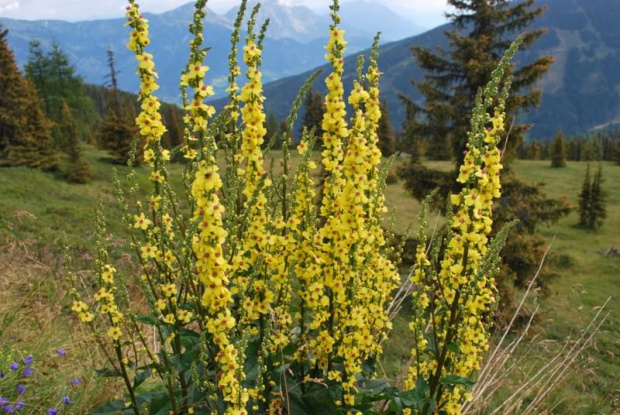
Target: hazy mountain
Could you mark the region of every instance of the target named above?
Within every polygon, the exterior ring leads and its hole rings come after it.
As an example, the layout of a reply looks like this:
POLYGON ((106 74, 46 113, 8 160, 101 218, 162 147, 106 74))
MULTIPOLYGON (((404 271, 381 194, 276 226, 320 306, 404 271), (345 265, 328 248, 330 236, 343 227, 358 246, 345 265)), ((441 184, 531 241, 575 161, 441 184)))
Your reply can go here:
POLYGON ((368 0, 344 2, 340 8, 343 28, 352 28, 372 36, 377 32, 381 32, 381 39, 388 41, 393 41, 416 35, 426 30, 413 21, 403 17, 382 4, 368 0))
MULTIPOLYGON (((54 20, 31 21, 0 18, 0 23, 9 29, 9 45, 14 50, 18 62, 23 68, 28 58, 29 41, 39 39, 45 49, 54 41, 68 54, 77 71, 88 83, 103 84, 108 73, 106 50, 110 47, 115 52, 117 67, 120 71, 119 84, 121 89, 131 92, 138 91, 138 80, 135 74, 135 60, 131 52, 125 48, 129 31, 123 18, 71 23, 54 20)), ((148 50, 154 54, 160 78, 161 87, 159 94, 164 100, 179 101, 178 81, 188 55, 190 35, 187 29, 194 10, 193 4, 187 4, 172 11, 160 14, 145 14, 150 23, 152 42, 148 50)), ((303 43, 288 37, 268 37, 265 42, 264 76, 267 82, 302 72, 323 62, 325 34, 329 28, 326 23, 322 28, 323 37, 317 34, 313 40, 303 43)), ((230 18, 209 11, 205 19, 206 25, 205 43, 210 48, 206 63, 211 67, 210 80, 220 94, 224 92, 228 67, 228 59, 232 22, 230 18)), ((371 44, 371 36, 351 36, 349 52, 362 50, 371 44)), ((269 1, 265 9, 286 16, 292 16, 302 8, 281 6, 269 1)), ((275 24, 270 33, 278 29, 275 24)), ((299 13, 299 19, 302 20, 303 13, 299 13)), ((319 30, 317 25, 313 30, 319 30)))
MULTIPOLYGON (((341 19, 341 26, 346 32, 348 37, 358 37, 372 39, 377 32, 382 32, 382 39, 389 41, 397 40, 421 33, 424 29, 412 21, 403 18, 387 7, 377 2, 366 0, 358 1, 343 2, 340 9, 341 19)), ((318 15, 306 6, 289 6, 282 4, 277 0, 263 0, 258 15, 260 21, 270 17, 270 27, 267 36, 276 39, 289 38, 305 43, 325 38, 326 29, 332 21, 328 14, 318 15)), ((239 7, 235 7, 224 15, 233 22, 239 7)), ((360 45, 350 42, 349 49, 356 49, 360 45)), ((253 7, 257 1, 250 1, 248 7, 253 7)))
MULTIPOLYGON (((620 0, 545 0, 538 3, 549 6, 546 15, 537 21, 537 26, 548 28, 549 32, 530 50, 517 54, 516 60, 524 63, 533 61, 539 55, 554 55, 555 62, 538 86, 543 92, 541 107, 524 116, 523 121, 535 124, 530 135, 541 138, 552 137, 561 126, 567 135, 620 123, 620 26, 616 18, 620 15, 620 0)), ((451 28, 446 25, 420 35, 381 46, 379 57, 379 65, 383 75, 381 82, 382 98, 386 100, 395 127, 399 129, 404 116, 404 109, 398 98, 399 92, 419 100, 420 96, 411 84, 410 79, 419 79, 421 75, 410 51, 413 44, 433 48, 438 44, 445 44, 444 31, 451 28)), ((266 86, 267 108, 274 110, 279 117, 284 117, 299 88, 312 71, 300 75, 276 81, 266 86)), ((355 73, 357 55, 347 57, 345 64, 345 88, 351 86, 355 73)), ((324 65, 322 75, 315 83, 316 88, 325 93, 324 80, 330 69, 324 65)))

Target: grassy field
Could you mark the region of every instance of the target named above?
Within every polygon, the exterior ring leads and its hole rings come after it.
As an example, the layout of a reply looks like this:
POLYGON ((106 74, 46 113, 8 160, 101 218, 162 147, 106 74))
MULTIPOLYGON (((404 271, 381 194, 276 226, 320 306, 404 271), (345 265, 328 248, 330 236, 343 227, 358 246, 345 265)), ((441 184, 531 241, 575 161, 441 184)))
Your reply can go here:
MULTIPOLYGON (((48 378, 81 377, 82 384, 51 388, 42 397, 31 400, 37 405, 52 401, 58 395, 73 392, 77 413, 81 413, 114 394, 114 385, 104 386, 88 369, 87 361, 100 362, 100 356, 84 347, 85 336, 69 314, 60 249, 61 234, 65 232, 79 259, 78 265, 86 269, 91 257, 94 209, 98 199, 102 200, 108 216, 108 229, 122 249, 125 242, 114 190, 112 170, 104 153, 90 148, 86 154, 93 168, 93 181, 87 185, 70 185, 59 179, 58 174, 38 172, 24 168, 0 169, 0 260, 8 266, 0 267, 0 282, 3 288, 0 299, 0 364, 29 352, 43 357, 39 366, 48 378), (69 359, 57 360, 54 351, 60 348, 70 350, 69 359)), ((575 212, 555 225, 540 231, 549 243, 555 238, 551 252, 570 256, 570 265, 557 270, 561 275, 553 284, 550 296, 543 301, 535 338, 528 346, 534 353, 523 363, 525 371, 529 365, 537 365, 535 357, 547 359, 568 336, 575 337, 594 312, 610 296, 614 297, 608 306, 611 314, 591 348, 581 356, 566 380, 552 398, 553 414, 613 414, 620 406, 620 328, 616 320, 620 317, 620 305, 616 298, 620 293, 620 256, 602 255, 602 251, 620 245, 620 167, 605 163, 603 167, 608 215, 603 230, 592 232, 575 227, 577 216, 575 212)), ((553 196, 565 196, 575 204, 585 173, 586 163, 571 163, 564 169, 551 169, 548 162, 517 161, 515 169, 521 177, 530 182, 545 181, 547 193, 553 196)), ((397 210, 396 229, 404 229, 415 220, 420 205, 408 197, 401 183, 388 185, 386 192, 388 206, 397 210)), ((407 336, 399 335, 385 363, 385 370, 393 374, 407 350, 407 336)), ((147 192, 147 168, 139 168, 138 176, 142 194, 147 192)), ((406 320, 396 321, 396 332, 407 333, 406 320)), ((180 177, 182 166, 172 165, 171 176, 180 177)), ((122 178, 128 172, 126 167, 116 166, 122 178)))

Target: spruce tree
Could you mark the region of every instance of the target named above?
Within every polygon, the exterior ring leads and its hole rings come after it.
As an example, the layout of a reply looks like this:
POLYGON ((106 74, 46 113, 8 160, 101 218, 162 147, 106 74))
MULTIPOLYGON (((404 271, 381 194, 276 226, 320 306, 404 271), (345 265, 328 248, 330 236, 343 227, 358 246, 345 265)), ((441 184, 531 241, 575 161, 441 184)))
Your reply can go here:
POLYGON ((314 92, 310 89, 305 97, 304 104, 305 110, 300 131, 301 134, 305 126, 309 131, 313 128, 315 128, 315 136, 317 141, 315 145, 315 149, 320 149, 322 146, 322 140, 323 132, 322 125, 323 115, 325 112, 325 106, 323 98, 320 92, 314 92))
POLYGON ((602 187, 603 180, 602 173, 602 167, 600 164, 597 172, 594 176, 592 183, 590 194, 590 204, 588 218, 588 227, 591 229, 596 229, 602 226, 603 222, 607 215, 605 203, 606 201, 606 194, 602 187))
POLYGON ((74 121, 68 104, 64 102, 61 109, 61 119, 58 127, 59 135, 64 151, 69 155, 69 164, 66 176, 67 180, 72 183, 78 183, 83 184, 88 182, 91 177, 91 171, 90 166, 83 158, 83 148, 78 134, 77 127, 74 121))
POLYGON ((534 139, 531 144, 529 150, 529 158, 532 160, 541 160, 543 149, 543 147, 541 143, 536 139, 534 139))
POLYGON ((45 54, 41 47, 41 43, 37 40, 32 40, 30 44, 29 59, 25 69, 27 76, 35 86, 39 95, 42 99, 42 107, 48 118, 55 123, 52 133, 55 146, 60 149, 62 145, 60 141, 58 128, 61 118, 62 107, 65 102, 69 105, 75 120, 78 133, 81 137, 86 136, 95 120, 95 114, 93 102, 85 92, 82 78, 76 73, 67 56, 56 43, 52 44, 51 49, 45 54))
POLYGON ((26 166, 43 170, 51 170, 56 168, 58 164, 57 158, 52 146, 52 140, 50 134, 52 124, 40 108, 40 103, 33 85, 21 75, 12 52, 9 47, 7 41, 8 30, 3 29, 0 24, 0 166, 26 166))
MULTIPOLYGON (((115 61, 113 52, 109 49, 108 54, 109 75, 111 82, 108 90, 107 105, 107 111, 105 116, 101 121, 97 129, 96 133, 98 145, 109 153, 113 158, 113 162, 121 164, 125 164, 128 162, 133 140, 139 131, 135 123, 136 114, 134 106, 126 100, 121 99, 118 88, 117 78, 118 72, 115 66, 115 61)), ((134 161, 139 162, 140 158, 139 153, 134 161)), ((142 147, 138 145, 138 151, 142 147)))
POLYGON ((566 166, 566 148, 563 134, 562 130, 558 130, 558 132, 555 138, 551 148, 551 167, 558 168, 566 166))
POLYGON ((590 166, 588 163, 584 181, 582 185, 582 189, 579 195, 579 225, 584 227, 588 227, 588 218, 590 209, 591 201, 591 188, 592 186, 590 172, 590 166))
POLYGON ((381 117, 379 121, 377 133, 378 135, 378 146, 383 156, 388 157, 396 152, 396 140, 394 134, 393 127, 388 114, 386 102, 382 101, 380 104, 381 117))
MULTIPOLYGON (((447 0, 455 11, 446 14, 454 29, 445 32, 449 45, 448 51, 440 48, 439 52, 413 45, 412 50, 424 74, 423 80, 414 83, 425 99, 425 107, 420 109, 423 136, 430 141, 429 148, 438 142, 442 147, 447 137, 451 143, 452 153, 456 166, 460 166, 465 148, 475 96, 485 86, 503 54, 517 34, 526 32, 522 49, 532 46, 545 31, 544 29, 527 30, 534 20, 544 12, 544 7, 533 8, 535 0, 516 2, 505 0, 447 0)), ((509 73, 514 79, 506 107, 508 126, 517 112, 522 112, 539 105, 541 90, 531 89, 548 69, 553 60, 551 56, 543 56, 509 73)), ((514 149, 522 140, 523 133, 529 128, 525 125, 515 124, 510 128, 510 138, 507 149, 514 149)))

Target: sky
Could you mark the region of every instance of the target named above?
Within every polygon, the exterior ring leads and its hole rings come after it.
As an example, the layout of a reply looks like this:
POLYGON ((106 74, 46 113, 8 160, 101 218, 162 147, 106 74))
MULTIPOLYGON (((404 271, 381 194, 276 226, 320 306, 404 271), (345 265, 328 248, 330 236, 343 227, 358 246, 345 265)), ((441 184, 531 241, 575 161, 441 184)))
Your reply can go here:
MULTIPOLYGON (((124 10, 127 3, 125 0, 0 0, 0 17, 31 20, 38 20, 53 19, 74 21, 113 18, 123 16, 124 10)), ((445 22, 443 15, 447 8, 446 0, 364 0, 368 2, 379 2, 387 6, 424 27, 433 27, 445 22)), ((189 2, 189 0, 141 0, 139 3, 143 11, 158 13, 170 10, 189 2)), ((331 0, 278 0, 279 2, 291 5, 305 5, 320 13, 327 13, 331 0)), ((208 0, 208 7, 219 13, 223 13, 239 3, 239 0, 208 0)))

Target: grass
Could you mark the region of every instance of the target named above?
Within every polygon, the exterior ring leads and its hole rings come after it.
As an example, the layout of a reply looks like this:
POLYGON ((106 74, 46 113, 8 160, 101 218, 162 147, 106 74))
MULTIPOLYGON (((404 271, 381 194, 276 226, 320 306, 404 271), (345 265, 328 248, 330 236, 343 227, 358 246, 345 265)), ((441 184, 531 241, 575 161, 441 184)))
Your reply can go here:
MULTIPOLYGON (((122 251, 126 246, 119 208, 116 203, 111 165, 107 162, 105 153, 89 148, 85 155, 93 168, 93 181, 87 185, 70 185, 59 179, 60 174, 38 172, 24 168, 0 169, 0 260, 10 265, 0 268, 0 282, 5 288, 0 296, 0 350, 5 353, 10 350, 14 356, 28 352, 41 357, 40 366, 63 386, 60 380, 78 376, 84 380, 79 389, 49 384, 44 395, 52 401, 58 394, 75 392, 77 414, 113 396, 115 387, 95 378, 84 362, 101 363, 101 358, 84 346, 86 337, 69 314, 62 262, 59 258, 61 233, 65 232, 75 252, 80 258, 79 267, 88 270, 94 229, 93 215, 97 200, 102 199, 108 218, 108 229, 122 251), (56 348, 71 349, 71 360, 60 361, 53 356, 56 348)), ((616 297, 620 292, 620 257, 599 253, 620 244, 620 166, 604 164, 605 189, 608 193, 608 217, 602 230, 593 232, 574 227, 578 217, 573 213, 555 225, 541 230, 541 235, 551 242, 555 236, 552 252, 570 257, 570 264, 556 271, 561 275, 553 284, 551 296, 543 301, 538 327, 538 339, 530 343, 531 355, 523 364, 523 371, 539 363, 533 357, 548 358, 565 338, 576 335, 595 310, 611 295, 616 297)), ((553 413, 570 414, 613 414, 620 406, 620 372, 618 359, 620 355, 620 329, 616 322, 620 312, 620 303, 614 299, 608 304, 611 315, 593 345, 582 357, 563 385, 552 397, 553 413)), ((554 196, 564 195, 575 204, 587 164, 573 162, 563 169, 551 169, 548 162, 518 161, 514 166, 520 177, 531 182, 545 181, 547 194, 554 196)), ((396 212, 395 229, 402 231, 415 221, 420 205, 408 196, 400 183, 388 185, 385 192, 388 206, 396 212)), ((408 353, 407 320, 402 318, 395 321, 396 342, 391 344, 384 367, 387 373, 395 374, 408 353)), ((138 168, 139 195, 146 196, 148 187, 148 168, 138 168)), ((170 168, 172 177, 180 177, 183 166, 174 165, 170 168)), ((125 166, 116 166, 122 178, 128 172, 125 166)), ((449 163, 434 163, 435 167, 449 168, 449 163)), ((510 393, 510 384, 499 395, 510 393)), ((181 189, 178 179, 174 184, 177 189, 181 189)), ((35 405, 44 405, 42 397, 35 405)))

